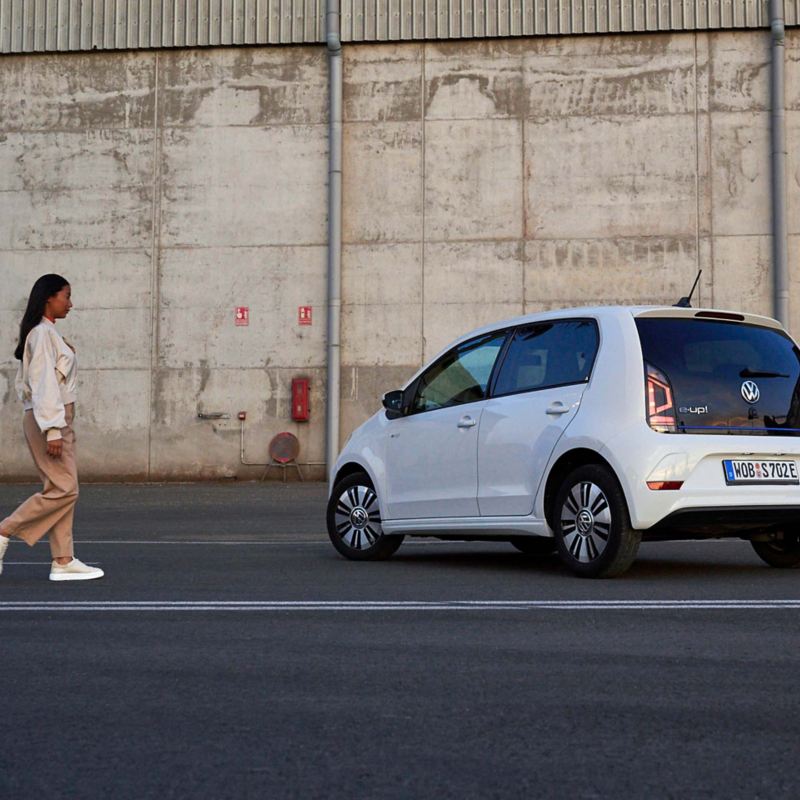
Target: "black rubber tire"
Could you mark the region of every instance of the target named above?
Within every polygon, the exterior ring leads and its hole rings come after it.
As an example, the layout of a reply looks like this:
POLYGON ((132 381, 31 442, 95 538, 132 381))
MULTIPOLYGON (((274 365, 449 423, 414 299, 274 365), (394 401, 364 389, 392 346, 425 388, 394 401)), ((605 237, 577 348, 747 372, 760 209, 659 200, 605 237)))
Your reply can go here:
MULTIPOLYGON (((385 535, 380 527, 380 515, 378 499, 371 481, 365 473, 355 473, 344 478, 335 486, 328 503, 327 512, 327 528, 332 544, 340 554, 351 560, 362 561, 384 560, 390 558, 400 546, 404 538, 402 535, 385 535), (367 489, 373 499, 367 506, 370 512, 371 525, 369 526, 370 534, 377 532, 377 539, 368 547, 355 547, 348 543, 337 528, 336 515, 340 499, 350 491, 350 497, 356 496, 352 492, 364 494, 367 489), (377 518, 373 517, 376 512, 377 518)), ((353 536, 353 541, 361 541, 361 531, 357 536, 353 536)), ((345 530, 345 535, 351 531, 345 530)), ((364 538, 369 538, 366 532, 364 538)))
POLYGON ((751 541, 751 545, 758 556, 771 567, 787 569, 800 567, 800 538, 797 534, 791 535, 779 534, 776 538, 765 541, 751 541))
MULTIPOLYGON (((591 464, 577 468, 566 477, 556 495, 552 515, 556 545, 561 559, 568 568, 580 577, 601 578, 612 578, 623 574, 635 560, 641 540, 641 532, 632 528, 626 501, 621 487, 614 474, 604 466, 591 464), (604 548, 594 557, 590 557, 588 543, 584 542, 587 550, 587 561, 582 561, 572 553, 564 538, 570 536, 569 524, 562 524, 562 510, 574 488, 586 483, 593 484, 600 489, 607 503, 597 514, 605 513, 606 507, 611 514, 604 548)), ((571 539, 573 546, 577 544, 577 539, 571 539)), ((593 524, 592 530, 601 531, 593 524)), ((582 552, 578 544, 578 555, 582 552)))
POLYGON ((536 536, 534 537, 516 537, 509 540, 510 544, 523 553, 530 556, 543 558, 553 555, 556 551, 556 541, 551 537, 536 536))

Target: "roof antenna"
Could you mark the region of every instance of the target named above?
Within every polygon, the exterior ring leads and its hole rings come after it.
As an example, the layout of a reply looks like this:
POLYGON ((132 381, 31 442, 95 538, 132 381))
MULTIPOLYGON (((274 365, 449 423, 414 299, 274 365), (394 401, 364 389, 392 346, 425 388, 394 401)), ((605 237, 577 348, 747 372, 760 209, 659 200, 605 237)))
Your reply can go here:
POLYGON ((688 296, 681 297, 680 299, 673 307, 687 308, 691 308, 691 299, 698 284, 700 277, 702 274, 702 269, 698 271, 697 276, 690 292, 688 296))

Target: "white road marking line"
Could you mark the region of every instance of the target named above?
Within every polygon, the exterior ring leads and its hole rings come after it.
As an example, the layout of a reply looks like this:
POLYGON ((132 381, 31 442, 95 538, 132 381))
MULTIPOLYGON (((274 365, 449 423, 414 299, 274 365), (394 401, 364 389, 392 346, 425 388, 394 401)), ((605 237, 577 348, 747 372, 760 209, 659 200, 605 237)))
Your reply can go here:
MULTIPOLYGON (((51 561, 5 561, 3 562, 5 566, 16 565, 28 565, 47 566, 51 566, 51 561)), ((85 564, 92 566, 99 566, 102 562, 91 561, 86 561, 85 564)))
POLYGON ((755 600, 565 600, 479 601, 209 601, 0 601, 0 611, 95 612, 128 611, 151 612, 218 611, 292 611, 344 611, 359 612, 412 611, 486 611, 567 610, 573 611, 712 610, 743 610, 800 609, 800 599, 755 600))
MULTIPOLYGON (((327 538, 322 538, 313 540, 305 539, 300 540, 282 539, 242 540, 165 540, 149 539, 145 540, 115 539, 80 539, 77 544, 118 545, 203 545, 226 546, 275 545, 322 545, 331 546, 327 538)), ((470 546, 479 547, 490 544, 510 544, 503 540, 464 541, 460 540, 433 540, 408 538, 403 544, 403 548, 410 546, 470 546)), ((713 540, 682 540, 678 542, 659 542, 663 544, 700 545, 709 543, 720 544, 748 544, 740 540, 732 538, 713 540)), ((47 546, 47 542, 42 542, 40 546, 47 546)))
MULTIPOLYGON (((323 545, 330 547, 330 543, 328 539, 308 540, 255 540, 251 541, 201 540, 91 540, 81 539, 77 543, 81 545, 87 544, 100 545, 207 545, 229 546, 270 545, 323 545)), ((438 541, 414 541, 403 544, 418 546, 484 544, 492 544, 492 542, 450 542, 438 541)), ((495 544, 506 544, 501 541, 495 544)))
POLYGON ((82 539, 76 544, 111 545, 204 545, 233 546, 297 544, 309 545, 314 544, 330 544, 325 540, 264 540, 248 541, 200 540, 86 540, 82 539))

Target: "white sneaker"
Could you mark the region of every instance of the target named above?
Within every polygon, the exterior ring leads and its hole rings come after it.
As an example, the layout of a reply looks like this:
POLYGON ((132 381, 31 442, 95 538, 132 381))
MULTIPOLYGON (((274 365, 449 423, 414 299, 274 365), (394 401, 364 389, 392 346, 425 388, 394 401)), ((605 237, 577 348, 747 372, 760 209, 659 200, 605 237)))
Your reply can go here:
POLYGON ((3 568, 3 559, 9 543, 9 538, 4 536, 0 536, 0 574, 2 574, 3 568))
POLYGON ((74 557, 72 561, 64 565, 60 565, 54 560, 52 563, 49 578, 52 581, 88 580, 97 579, 104 576, 104 571, 98 568, 89 566, 74 557))

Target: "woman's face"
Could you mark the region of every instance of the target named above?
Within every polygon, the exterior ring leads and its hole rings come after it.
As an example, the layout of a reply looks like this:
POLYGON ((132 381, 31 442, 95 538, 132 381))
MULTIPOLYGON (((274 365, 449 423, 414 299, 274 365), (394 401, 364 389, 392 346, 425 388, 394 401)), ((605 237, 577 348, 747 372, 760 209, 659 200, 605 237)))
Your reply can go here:
POLYGON ((72 308, 71 295, 71 289, 70 285, 65 285, 59 292, 48 299, 45 309, 45 316, 54 319, 64 319, 72 308))

